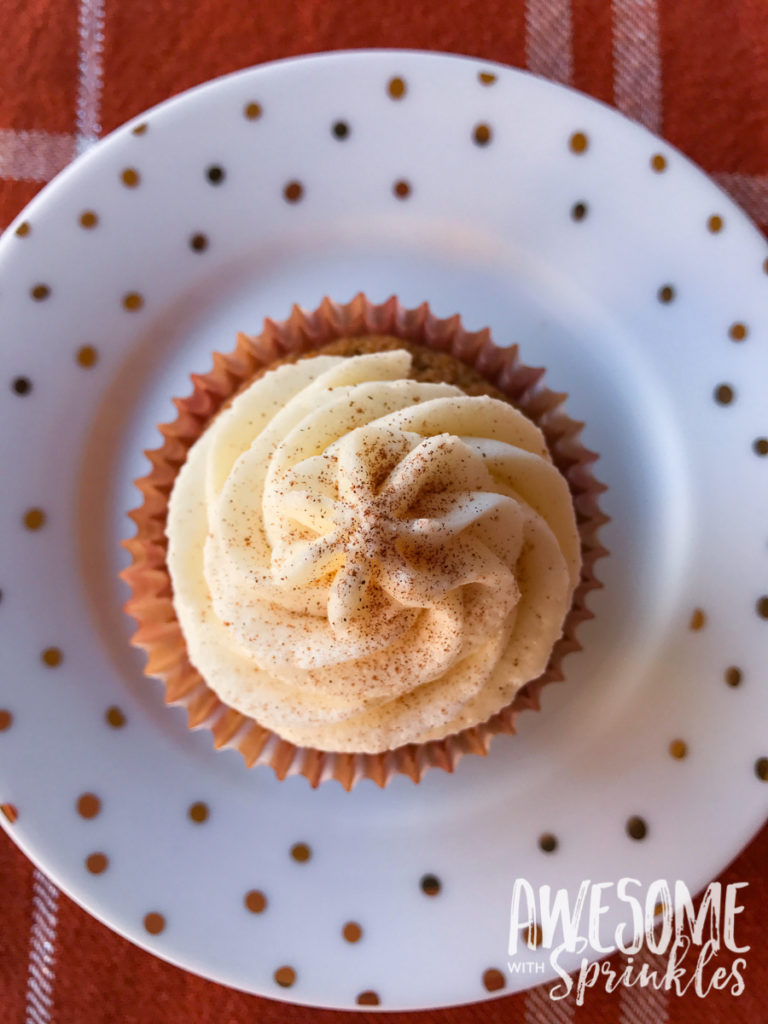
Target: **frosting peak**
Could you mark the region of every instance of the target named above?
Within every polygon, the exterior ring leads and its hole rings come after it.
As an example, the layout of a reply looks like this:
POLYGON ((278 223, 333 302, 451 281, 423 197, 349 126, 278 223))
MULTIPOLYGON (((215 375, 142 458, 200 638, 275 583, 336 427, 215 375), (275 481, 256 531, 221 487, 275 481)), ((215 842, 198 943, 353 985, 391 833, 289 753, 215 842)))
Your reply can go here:
POLYGON ((540 430, 509 404, 489 397, 469 397, 453 385, 422 383, 408 378, 412 357, 400 350, 357 356, 316 356, 270 371, 250 385, 209 426, 190 451, 174 487, 168 510, 168 561, 177 612, 191 660, 221 699, 294 743, 323 749, 372 752, 441 737, 486 719, 508 703, 522 684, 542 673, 567 612, 580 570, 579 542, 568 485, 552 464, 540 430))

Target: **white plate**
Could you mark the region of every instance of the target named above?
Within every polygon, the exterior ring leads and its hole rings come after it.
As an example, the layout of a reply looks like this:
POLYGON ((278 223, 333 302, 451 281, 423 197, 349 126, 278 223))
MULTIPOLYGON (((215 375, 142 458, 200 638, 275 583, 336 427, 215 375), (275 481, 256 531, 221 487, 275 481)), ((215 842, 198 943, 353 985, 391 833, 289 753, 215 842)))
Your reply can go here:
MULTIPOLYGON (((163 104, 93 148, 37 197, 0 242, 2 489, 0 573, 3 664, 0 704, 14 719, 0 734, 0 800, 19 809, 10 835, 61 887, 99 919, 161 957, 240 989, 320 1006, 355 1007, 358 993, 373 989, 386 1009, 433 1007, 483 998, 486 968, 506 970, 509 897, 516 877, 572 888, 581 880, 680 878, 696 889, 718 873, 762 823, 768 798, 755 763, 767 754, 765 660, 768 625, 757 604, 768 591, 768 462, 752 445, 768 433, 768 284, 765 243, 739 210, 679 153, 610 110, 582 96, 508 68, 443 55, 382 51, 341 53, 282 62, 235 74, 163 104), (498 343, 520 342, 525 362, 546 366, 549 386, 570 392, 568 412, 586 421, 585 442, 600 453, 610 557, 598 563, 605 589, 590 599, 597 618, 582 629, 585 651, 568 659, 568 683, 545 691, 542 713, 522 715, 518 737, 498 737, 488 758, 467 757, 453 777, 433 770, 419 786, 400 776, 383 792, 367 781, 348 794, 333 782, 313 792, 302 777, 278 783, 269 769, 246 770, 237 753, 214 753, 210 734, 188 732, 183 711, 163 707, 160 687, 142 677, 140 656, 127 645, 133 624, 122 614, 125 513, 139 502, 131 480, 147 471, 141 449, 159 444, 156 424, 174 416, 170 397, 188 392, 188 372, 208 368, 211 350, 231 348, 236 330, 259 331, 263 316, 285 317, 293 301, 313 308, 325 293, 344 302, 361 289, 378 302, 395 292, 407 306, 428 300, 439 317, 459 312, 469 330, 489 325, 498 343), (99 796, 101 812, 87 820, 76 809, 82 793, 99 796), (267 910, 250 914, 242 902, 251 889, 267 895, 267 910), (625 822, 636 814, 648 823, 644 841, 630 839, 625 822), (142 922, 149 911, 164 915, 165 930, 150 936, 142 922), (30 531, 22 521, 31 507, 45 511, 44 527, 30 531), (439 896, 425 896, 419 882, 429 872, 443 883, 439 896), (106 871, 92 875, 85 860, 96 851, 109 857, 106 871), (290 990, 273 980, 281 965, 297 972, 290 990), (304 188, 299 202, 286 201, 283 187, 296 180, 304 188), (200 825, 187 816, 197 800, 211 811, 200 825), (340 934, 350 920, 364 931, 355 945, 340 934), (687 743, 687 757, 675 760, 667 750, 675 738, 687 743), (89 369, 76 361, 83 345, 99 353, 89 369), (104 722, 113 705, 126 715, 122 729, 104 722), (304 864, 289 853, 298 841, 312 848, 304 864), (688 628, 694 608, 707 613, 703 630, 688 628), (557 836, 556 852, 538 849, 543 832, 557 836), (40 659, 53 646, 64 655, 55 668, 40 659), (714 400, 723 383, 734 390, 730 405, 714 400), (489 143, 473 141, 477 124, 490 126, 489 143), (129 292, 143 297, 140 310, 122 307, 129 292), (400 99, 387 91, 394 76, 406 83, 400 99), (741 670, 741 685, 726 684, 729 666, 741 670), (32 382, 27 394, 13 392, 17 376, 32 382), (728 336, 735 322, 747 328, 742 342, 728 336), (571 149, 573 133, 584 133, 586 150, 571 149), (400 179, 411 184, 405 199, 392 192, 400 179), (96 226, 80 226, 84 210, 98 215, 96 226), (29 291, 42 283, 51 292, 37 301, 29 291), (128 167, 140 176, 133 188, 122 179, 128 167), (209 242, 202 252, 189 245, 198 233, 209 242), (206 177, 213 165, 224 169, 218 184, 206 177)), ((543 979, 530 974, 508 974, 506 992, 543 979)))

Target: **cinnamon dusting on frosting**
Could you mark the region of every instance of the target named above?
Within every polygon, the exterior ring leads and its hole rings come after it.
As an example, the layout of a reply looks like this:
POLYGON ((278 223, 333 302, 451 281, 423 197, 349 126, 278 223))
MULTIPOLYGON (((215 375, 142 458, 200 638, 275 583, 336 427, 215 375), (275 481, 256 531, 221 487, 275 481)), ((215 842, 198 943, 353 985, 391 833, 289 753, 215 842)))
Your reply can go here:
POLYGON ((220 698, 292 742, 327 750, 372 752, 439 738, 486 719, 508 703, 522 685, 542 672, 560 632, 580 571, 580 547, 568 485, 552 464, 540 430, 506 402, 444 383, 413 380, 413 355, 395 340, 390 352, 378 337, 375 351, 353 356, 321 354, 272 369, 241 391, 195 443, 176 480, 168 512, 168 562, 177 613, 191 660, 220 698))

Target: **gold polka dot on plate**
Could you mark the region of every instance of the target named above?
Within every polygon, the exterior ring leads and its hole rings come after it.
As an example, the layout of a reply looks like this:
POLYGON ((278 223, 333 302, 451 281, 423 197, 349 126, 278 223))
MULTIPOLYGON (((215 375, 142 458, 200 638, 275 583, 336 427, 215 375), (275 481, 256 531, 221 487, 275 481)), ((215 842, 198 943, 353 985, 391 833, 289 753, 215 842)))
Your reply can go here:
POLYGON ((768 619, 768 596, 761 596, 757 602, 756 608, 758 614, 761 618, 768 619))
POLYGON ((278 985, 285 988, 290 987, 295 983, 297 975, 295 970, 291 967, 286 965, 279 968, 275 971, 273 976, 278 985))
POLYGON ((743 677, 742 671, 738 667, 732 666, 727 668, 724 674, 725 680, 728 686, 735 688, 741 685, 743 677))
POLYGON ((687 744, 682 739, 674 739, 669 746, 669 752, 672 757, 676 759, 683 759, 687 756, 688 750, 687 744))
POLYGON ((574 221, 581 221, 587 216, 587 205, 583 202, 579 202, 574 204, 571 210, 571 216, 574 221))
POLYGON ((266 909, 267 903, 266 895, 259 890, 250 890, 244 898, 244 903, 246 907, 251 913, 258 914, 262 913, 266 909))
POLYGON ((433 874, 426 874, 421 878, 420 885, 423 892, 429 896, 435 896, 439 894, 441 890, 441 884, 439 879, 433 874))
POLYGON ((121 709, 115 706, 111 706, 105 713, 105 719, 108 725, 115 729, 123 728, 126 723, 126 718, 121 709))
POLYGON ((506 984, 505 978, 502 972, 495 968, 488 968, 483 974, 482 979, 485 989, 490 992, 498 991, 504 988, 506 984))
POLYGON ((588 148, 589 143, 586 134, 583 132, 579 131, 571 134, 569 141, 569 147, 574 154, 583 154, 588 148))
POLYGON ((744 323, 736 322, 731 325, 728 333, 731 340, 737 341, 741 341, 745 340, 748 334, 748 329, 744 323))
POLYGON ((207 249, 209 244, 207 236, 202 233, 195 233, 190 239, 189 243, 194 252, 202 252, 207 249))
POLYGON ((657 173, 661 173, 666 170, 667 164, 666 158, 661 154, 657 153, 652 156, 650 162, 651 168, 657 173))
POLYGON ((36 301, 43 301, 49 297, 51 290, 49 286, 42 283, 37 283, 30 291, 31 297, 36 301))
POLYGON ((78 349, 75 357, 78 364, 84 368, 90 368, 94 366, 98 359, 98 353, 94 346, 89 345, 85 345, 78 349))
POLYGON ((480 123, 475 126, 473 134, 473 138, 476 144, 480 146, 485 146, 491 141, 492 135, 492 130, 488 124, 480 123))
POLYGON ((727 384, 720 384, 715 391, 715 399, 718 404, 724 405, 728 405, 732 403, 735 396, 733 388, 727 384))
POLYGON ((13 722, 13 716, 11 712, 5 709, 0 709, 0 732, 7 731, 11 726, 13 722))
POLYGON ((244 116, 249 120, 258 120, 262 115, 263 111, 261 106, 258 102, 252 101, 245 105, 244 110, 244 116))
POLYGON ((768 438, 761 437, 756 439, 753 443, 753 448, 756 454, 761 457, 768 455, 768 438))
POLYGON ((392 99, 399 100, 405 96, 407 89, 406 83, 403 78, 399 76, 395 76, 390 79, 387 86, 387 92, 392 99))
POLYGON ((645 838, 648 832, 647 824, 643 818, 639 816, 631 816, 626 823, 626 830, 628 835, 635 840, 641 840, 645 838))
POLYGON ((146 134, 148 130, 148 125, 145 121, 133 127, 132 134, 139 136, 146 134))
POLYGON ((188 815, 191 820, 198 824, 204 823, 209 818, 209 808, 205 803, 200 801, 192 804, 188 810, 188 815))
POLYGON ((377 993, 372 990, 365 990, 358 995, 356 999, 357 1005, 366 1006, 373 1006, 380 1005, 380 999, 377 993))
POLYGON ((362 928, 357 922, 347 922, 343 927, 342 932, 343 938, 350 943, 356 943, 362 938, 362 928))
POLYGON ((14 824, 18 818, 18 810, 13 804, 5 803, 0 805, 0 811, 8 821, 10 824, 14 824))
POLYGON ((31 227, 28 221, 24 221, 16 228, 15 233, 20 238, 26 237, 31 233, 31 227))
POLYGON ((406 181, 402 179, 395 182, 393 186, 393 191, 396 196, 401 199, 407 198, 411 192, 411 185, 406 181))
POLYGON ((695 631, 700 631, 706 626, 706 614, 701 608, 696 608, 692 613, 689 623, 690 630, 695 631))
POLYGON ((91 210, 87 210, 82 212, 79 218, 79 225, 85 229, 93 229, 98 225, 99 219, 97 214, 91 210))
POLYGON ((165 929, 166 923, 164 916, 157 912, 150 912, 145 915, 143 923, 146 931, 152 935, 158 935, 165 929))
POLYGON ((97 852, 89 855, 86 859, 85 864, 88 871, 92 874, 101 874, 108 868, 108 857, 103 853, 97 852))
POLYGON ((86 819, 93 819, 100 813, 101 807, 101 801, 99 797, 92 793, 85 793, 78 798, 76 806, 80 816, 86 819))
POLYGON ((144 302, 143 296, 139 293, 135 292, 130 292, 123 295, 122 304, 125 309, 132 312, 140 310, 143 306, 144 302))
POLYGON ((134 168, 130 167, 124 169, 121 173, 121 180, 124 185, 129 188, 134 188, 138 186, 140 182, 140 173, 134 168))
POLYGON ((298 862, 301 863, 307 862, 311 857, 311 849, 306 843, 300 842, 293 845, 290 852, 293 859, 298 862))
POLYGON ((762 781, 768 782, 768 757, 760 757, 755 763, 755 772, 758 778, 762 781))
POLYGON ((658 289, 658 298, 661 303, 667 304, 673 301, 675 297, 675 291, 673 287, 667 284, 658 289))
POLYGON ((288 202, 293 203, 300 201, 303 196, 304 190, 302 184, 297 181, 291 181, 285 186, 283 191, 284 197, 288 202))
POLYGON ((36 508, 30 508, 25 514, 23 518, 23 522, 26 529, 33 531, 39 530, 45 525, 46 519, 46 514, 42 509, 36 508))
POLYGON ((557 848, 558 844, 556 837, 549 833, 539 836, 538 844, 541 850, 548 853, 554 852, 557 848))
POLYGON ((710 232, 714 234, 721 232, 724 226, 723 218, 719 215, 716 214, 709 217, 707 221, 707 227, 710 232))
POLYGON ((488 72, 478 72, 478 77, 479 81, 482 85, 489 86, 493 84, 497 81, 497 77, 495 74, 488 72))
POLYGON ((51 668, 58 667, 61 663, 63 659, 63 655, 60 649, 56 647, 48 647, 41 654, 41 659, 46 666, 51 668))
POLYGON ((539 948, 543 940, 542 928, 537 923, 526 927, 527 935, 526 940, 529 947, 533 949, 539 948))

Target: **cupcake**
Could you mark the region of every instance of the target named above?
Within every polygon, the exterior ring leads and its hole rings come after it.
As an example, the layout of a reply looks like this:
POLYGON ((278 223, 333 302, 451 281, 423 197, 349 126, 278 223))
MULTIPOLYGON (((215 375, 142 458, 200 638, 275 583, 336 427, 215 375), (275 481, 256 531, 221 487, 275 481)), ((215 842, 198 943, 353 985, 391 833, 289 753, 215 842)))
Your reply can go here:
POLYGON ((211 373, 193 378, 193 395, 177 402, 178 418, 161 428, 166 443, 150 455, 153 471, 137 483, 146 500, 133 515, 138 533, 127 544, 134 562, 123 574, 134 592, 126 608, 140 623, 133 642, 149 652, 146 672, 165 681, 167 701, 188 707, 190 726, 212 729, 215 745, 239 748, 248 764, 270 763, 280 777, 301 771, 313 785, 333 776, 349 789, 362 776, 384 784, 398 771, 417 779, 433 764, 452 771, 464 752, 486 753, 493 733, 514 731, 515 716, 523 707, 537 707, 540 687, 562 676, 561 657, 578 647, 575 628, 588 615, 583 598, 595 585, 600 490, 589 469, 595 457, 578 442, 581 425, 564 416, 563 398, 542 387, 542 371, 523 367, 515 349, 498 349, 487 332, 467 333, 457 317, 437 321, 426 307, 405 311, 395 299, 376 307, 360 295, 345 307, 326 300, 314 314, 295 310, 285 323, 268 322, 259 337, 240 336, 234 353, 215 356, 211 373))

